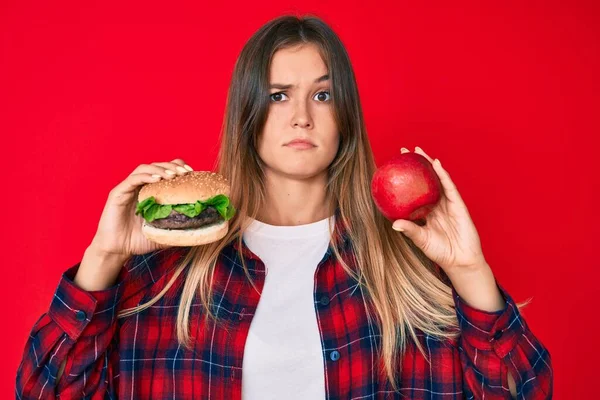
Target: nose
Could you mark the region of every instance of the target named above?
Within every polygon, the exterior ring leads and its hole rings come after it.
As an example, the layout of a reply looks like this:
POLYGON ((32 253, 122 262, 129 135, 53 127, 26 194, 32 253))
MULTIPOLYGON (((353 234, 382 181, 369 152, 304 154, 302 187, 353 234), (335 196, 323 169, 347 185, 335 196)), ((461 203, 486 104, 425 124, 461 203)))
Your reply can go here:
POLYGON ((302 128, 311 128, 313 125, 312 117, 308 105, 304 101, 300 101, 296 103, 294 108, 292 120, 292 126, 294 127, 298 126, 302 128))

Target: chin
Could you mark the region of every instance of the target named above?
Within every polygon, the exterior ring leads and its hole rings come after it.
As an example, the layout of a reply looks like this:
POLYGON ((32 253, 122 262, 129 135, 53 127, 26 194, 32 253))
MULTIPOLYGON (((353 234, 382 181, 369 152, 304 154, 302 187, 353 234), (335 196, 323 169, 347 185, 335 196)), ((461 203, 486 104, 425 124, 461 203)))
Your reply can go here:
POLYGON ((288 178, 288 179, 305 180, 318 177, 320 175, 327 172, 327 170, 316 169, 314 168, 309 168, 305 165, 300 165, 300 166, 289 168, 287 168, 274 172, 278 175, 288 178))

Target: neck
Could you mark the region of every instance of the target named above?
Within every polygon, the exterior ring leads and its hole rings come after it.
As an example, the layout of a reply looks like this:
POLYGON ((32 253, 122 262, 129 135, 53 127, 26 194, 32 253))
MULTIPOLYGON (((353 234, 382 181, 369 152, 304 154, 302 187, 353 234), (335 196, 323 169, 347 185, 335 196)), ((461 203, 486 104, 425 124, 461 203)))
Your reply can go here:
POLYGON ((322 220, 329 217, 329 202, 325 188, 327 180, 327 172, 307 179, 299 179, 280 175, 268 170, 266 174, 266 203, 260 209, 256 219, 267 224, 279 226, 291 226, 308 224, 322 220))

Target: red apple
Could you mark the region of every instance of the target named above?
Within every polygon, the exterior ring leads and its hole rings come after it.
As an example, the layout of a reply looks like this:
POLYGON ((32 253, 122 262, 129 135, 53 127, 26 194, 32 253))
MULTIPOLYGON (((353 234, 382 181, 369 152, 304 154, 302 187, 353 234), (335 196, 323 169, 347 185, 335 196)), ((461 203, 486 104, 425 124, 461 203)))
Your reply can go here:
POLYGON ((393 158, 378 168, 374 174, 371 183, 371 193, 376 205, 383 215, 391 221, 402 219, 414 221, 424 219, 431 211, 441 198, 442 185, 430 161, 420 154, 412 152, 405 152, 393 158))

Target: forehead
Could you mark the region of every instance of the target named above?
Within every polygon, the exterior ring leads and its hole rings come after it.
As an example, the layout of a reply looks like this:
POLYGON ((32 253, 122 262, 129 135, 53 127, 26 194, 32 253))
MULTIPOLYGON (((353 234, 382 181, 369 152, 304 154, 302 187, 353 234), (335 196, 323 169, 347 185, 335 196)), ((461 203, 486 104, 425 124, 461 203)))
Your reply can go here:
POLYGON ((303 45, 277 50, 273 56, 270 67, 270 76, 271 82, 291 83, 294 81, 300 81, 304 80, 312 82, 315 78, 328 73, 327 67, 322 57, 318 46, 313 44, 303 44, 303 45))

